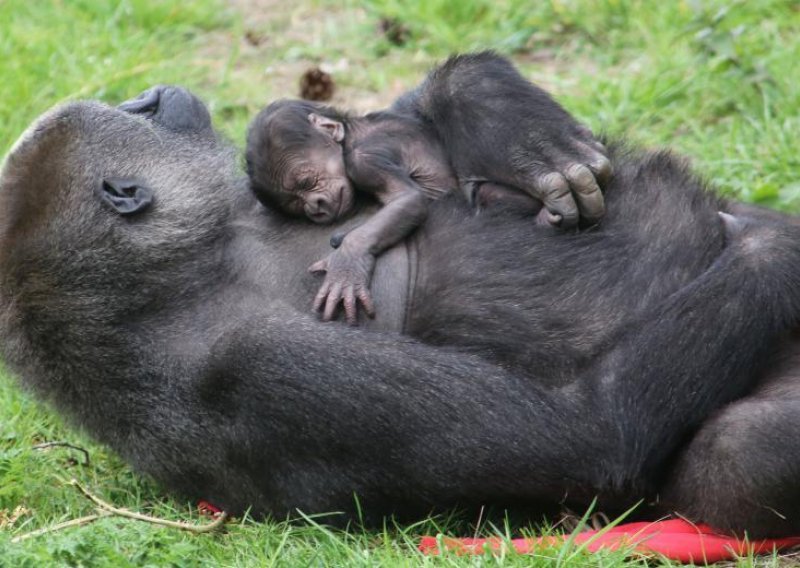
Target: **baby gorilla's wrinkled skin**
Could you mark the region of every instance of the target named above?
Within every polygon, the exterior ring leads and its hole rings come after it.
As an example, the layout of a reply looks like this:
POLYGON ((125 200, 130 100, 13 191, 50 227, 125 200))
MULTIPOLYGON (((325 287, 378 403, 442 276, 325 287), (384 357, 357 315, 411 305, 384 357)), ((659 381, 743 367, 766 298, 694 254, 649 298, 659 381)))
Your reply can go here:
POLYGON ((304 216, 316 223, 329 224, 348 214, 354 206, 354 191, 345 166, 341 143, 344 136, 342 124, 329 117, 322 117, 318 112, 336 116, 336 111, 304 102, 279 101, 270 105, 260 113, 251 126, 248 136, 248 168, 254 185, 263 199, 292 216, 304 216))
MULTIPOLYGON (((506 124, 495 109, 483 108, 490 120, 476 123, 483 131, 476 133, 483 138, 499 137, 508 147, 493 148, 495 154, 507 150, 510 156, 499 158, 503 170, 513 171, 515 163, 525 163, 529 173, 506 179, 497 174, 498 165, 474 163, 454 171, 442 138, 452 139, 453 127, 444 128, 422 112, 428 95, 410 93, 389 111, 372 113, 362 117, 349 116, 333 108, 302 101, 276 101, 261 112, 250 125, 247 146, 247 164, 253 190, 261 201, 294 216, 304 216, 316 223, 333 223, 352 213, 359 194, 369 195, 382 206, 378 213, 344 237, 335 234, 330 243, 338 249, 310 267, 311 272, 326 272, 325 279, 314 300, 314 311, 323 310, 323 320, 331 321, 339 304, 343 302, 347 321, 355 325, 359 301, 369 317, 375 314, 369 288, 376 257, 410 234, 426 220, 430 201, 460 190, 473 205, 487 207, 500 203, 517 210, 536 215, 537 223, 574 226, 579 210, 588 223, 597 222, 604 212, 602 196, 590 168, 575 161, 593 162, 598 173, 608 174, 608 162, 599 150, 605 151, 586 128, 573 131, 578 150, 561 156, 566 178, 556 173, 534 174, 529 164, 537 164, 536 145, 531 139, 520 143, 511 132, 530 126, 532 134, 540 117, 532 117, 520 124, 506 124), (574 201, 565 180, 578 169, 583 175, 575 176, 576 197, 574 201), (509 134, 497 134, 497 124, 509 127, 509 134), (547 186, 554 180, 564 180, 563 186, 547 186), (528 156, 518 156, 521 147, 528 156), (582 138, 589 138, 582 147, 582 138)), ((560 107, 523 79, 508 62, 492 54, 480 54, 471 58, 453 58, 441 68, 457 73, 497 74, 518 89, 516 103, 542 105, 559 114, 560 107)), ((465 134, 456 136, 473 137, 468 128, 465 134)), ((469 117, 450 118, 446 121, 463 120, 469 117)))
POLYGON ((369 287, 376 257, 408 235, 426 219, 429 202, 457 190, 458 184, 436 135, 429 126, 416 118, 389 112, 372 113, 363 117, 348 117, 334 109, 306 102, 286 100, 271 104, 253 121, 248 134, 248 168, 256 193, 266 202, 291 215, 304 216, 316 223, 333 223, 350 214, 356 203, 354 186, 359 195, 369 195, 383 207, 370 219, 344 236, 335 235, 330 242, 337 250, 310 267, 312 272, 327 272, 326 278, 314 301, 314 310, 324 309, 322 318, 327 321, 333 318, 338 304, 343 300, 347 321, 354 325, 357 320, 357 302, 361 303, 368 315, 375 315, 369 287))

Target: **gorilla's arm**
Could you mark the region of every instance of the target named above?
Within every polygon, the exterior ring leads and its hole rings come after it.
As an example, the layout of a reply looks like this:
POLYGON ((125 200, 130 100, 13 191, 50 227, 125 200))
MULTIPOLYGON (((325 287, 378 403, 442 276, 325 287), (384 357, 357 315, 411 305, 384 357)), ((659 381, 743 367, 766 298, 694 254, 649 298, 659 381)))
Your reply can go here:
MULTIPOLYGON (((196 415, 231 415, 227 423, 207 425, 208 439, 233 461, 221 461, 215 479, 243 478, 240 465, 248 464, 252 489, 229 487, 207 496, 236 511, 248 505, 280 515, 298 507, 308 512, 339 511, 354 513, 352 496, 356 493, 365 512, 420 515, 431 508, 487 502, 552 500, 554 495, 643 497, 682 438, 713 411, 748 390, 776 338, 800 316, 800 300, 796 293, 772 294, 771 289, 790 289, 800 278, 799 230, 783 226, 754 229, 743 224, 735 241, 702 276, 649 311, 635 328, 573 387, 551 391, 472 357, 404 339, 321 325, 274 304, 244 321, 216 342, 207 374, 220 384, 208 390, 226 394, 192 410, 196 415)), ((178 487, 185 482, 178 477, 169 484, 178 487)))
MULTIPOLYGON (((532 413, 553 424, 572 419, 540 401, 529 401, 529 384, 476 357, 429 347, 393 334, 384 335, 320 323, 274 303, 253 314, 219 339, 212 351, 208 377, 215 377, 218 385, 205 384, 210 392, 225 393, 222 397, 208 400, 201 414, 230 415, 230 422, 207 428, 211 438, 221 435, 218 446, 250 458, 253 467, 246 475, 253 485, 253 492, 236 489, 208 497, 236 511, 249 506, 281 516, 299 508, 307 512, 343 511, 355 515, 353 495, 357 496, 371 522, 378 522, 381 515, 392 512, 408 517, 426 514, 432 507, 455 503, 474 504, 491 495, 528 495, 530 453, 535 446, 519 428, 532 413)), ((536 438, 549 447, 559 447, 558 434, 542 430, 536 438)))

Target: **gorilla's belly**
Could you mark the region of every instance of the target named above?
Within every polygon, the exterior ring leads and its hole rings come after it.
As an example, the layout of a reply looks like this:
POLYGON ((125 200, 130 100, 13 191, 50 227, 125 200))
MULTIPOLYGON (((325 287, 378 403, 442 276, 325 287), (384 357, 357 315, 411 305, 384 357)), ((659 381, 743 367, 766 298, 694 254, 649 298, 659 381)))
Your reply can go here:
POLYGON ((417 261, 416 248, 413 237, 404 243, 400 243, 389 249, 378 257, 373 277, 371 289, 376 310, 376 317, 372 320, 360 313, 359 317, 365 329, 376 331, 382 331, 401 332, 405 330, 408 310, 410 304, 411 292, 416 281, 416 267, 417 261))

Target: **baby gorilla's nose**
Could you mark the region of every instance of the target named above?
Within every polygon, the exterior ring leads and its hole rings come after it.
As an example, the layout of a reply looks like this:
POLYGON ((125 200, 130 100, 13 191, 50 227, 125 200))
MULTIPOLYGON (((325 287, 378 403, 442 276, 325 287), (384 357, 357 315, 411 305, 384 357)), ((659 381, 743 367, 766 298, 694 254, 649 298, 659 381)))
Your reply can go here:
POLYGON ((308 197, 306 201, 305 210, 308 217, 315 222, 320 223, 327 223, 332 221, 335 213, 331 205, 329 197, 325 194, 317 194, 308 197))
POLYGON ((310 200, 313 208, 315 212, 323 211, 323 210, 327 209, 328 203, 324 196, 316 196, 310 200))

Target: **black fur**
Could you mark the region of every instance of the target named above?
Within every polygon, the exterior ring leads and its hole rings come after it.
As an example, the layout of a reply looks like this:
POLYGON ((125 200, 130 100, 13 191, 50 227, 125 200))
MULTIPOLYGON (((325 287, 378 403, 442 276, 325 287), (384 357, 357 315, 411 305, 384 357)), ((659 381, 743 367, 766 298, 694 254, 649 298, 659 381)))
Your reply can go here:
POLYGON ((236 157, 205 129, 175 131, 157 121, 94 103, 72 103, 45 114, 9 154, 0 176, 0 353, 23 381, 141 470, 186 497, 207 499, 236 514, 249 507, 258 514, 342 512, 355 515, 354 493, 369 523, 392 513, 407 519, 452 506, 586 504, 597 494, 611 511, 667 491, 661 504, 726 529, 749 530, 752 536, 800 531, 794 361, 776 354, 800 316, 800 228, 788 220, 724 203, 712 195, 671 155, 613 151, 615 176, 607 192, 609 211, 601 226, 576 235, 560 235, 527 219, 471 214, 455 201, 437 202, 430 222, 413 238, 419 261, 407 336, 323 325, 308 315, 307 297, 315 282, 304 267, 327 246, 328 230, 282 219, 261 207, 236 173, 236 157), (107 178, 142 179, 154 193, 153 206, 135 216, 121 217, 97 200, 95 188, 107 178), (716 210, 735 211, 738 229, 727 232, 716 210), (711 490, 722 478, 728 490, 711 490), (750 404, 767 413, 745 413, 750 404))
POLYGON ((580 219, 589 224, 597 222, 604 214, 603 200, 594 178, 603 183, 610 173, 609 163, 604 154, 605 150, 588 129, 577 122, 545 92, 522 77, 509 60, 490 52, 454 56, 432 71, 421 85, 400 98, 392 107, 394 112, 418 117, 432 124, 447 151, 461 185, 479 185, 486 181, 517 189, 542 201, 547 209, 559 216, 561 228, 575 226, 580 219))

